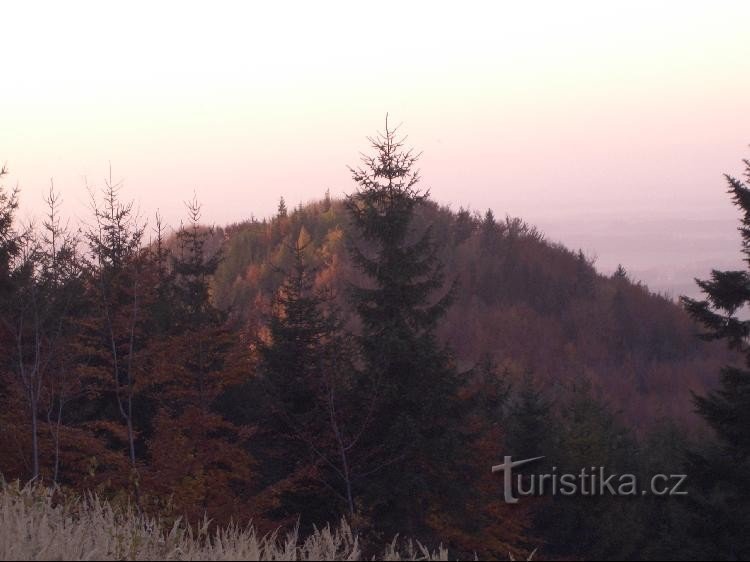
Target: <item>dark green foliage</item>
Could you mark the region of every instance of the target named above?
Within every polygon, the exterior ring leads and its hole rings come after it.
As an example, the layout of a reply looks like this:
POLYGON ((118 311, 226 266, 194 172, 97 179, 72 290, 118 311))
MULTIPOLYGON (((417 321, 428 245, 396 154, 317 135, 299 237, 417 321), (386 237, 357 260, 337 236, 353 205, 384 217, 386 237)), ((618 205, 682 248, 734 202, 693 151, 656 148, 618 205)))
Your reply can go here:
POLYGON ((595 284, 596 272, 593 266, 593 260, 586 256, 582 250, 577 253, 576 272, 576 280, 574 288, 574 296, 581 298, 589 298, 593 295, 595 288, 595 284))
POLYGON ((489 208, 485 214, 480 226, 480 244, 482 249, 488 252, 492 252, 497 251, 500 243, 500 238, 502 234, 502 230, 500 226, 496 221, 493 211, 489 208))
POLYGON ((612 276, 613 279, 626 281, 629 280, 629 276, 626 270, 622 264, 618 264, 616 269, 612 276))
MULTIPOLYGON (((543 460, 530 466, 528 470, 534 473, 550 473, 554 470, 559 473, 578 474, 584 469, 604 467, 608 474, 638 474, 639 468, 636 443, 632 436, 619 422, 607 406, 594 396, 588 383, 583 381, 571 389, 553 414, 538 392, 527 390, 521 390, 518 425, 511 426, 511 442, 520 442, 516 447, 526 446, 518 456, 523 457, 544 456, 543 460)), ((591 495, 591 490, 585 495, 565 496, 561 494, 540 498, 540 505, 534 517, 534 533, 544 542, 543 553, 553 557, 582 557, 601 560, 614 559, 629 559, 637 553, 637 542, 642 530, 640 519, 641 498, 617 497, 606 495, 591 495)))
MULTIPOLYGON (((696 409, 714 431, 716 440, 689 453, 690 471, 697 490, 691 498, 694 516, 691 528, 695 536, 701 538, 702 548, 698 555, 713 559, 747 559, 750 555, 750 369, 750 349, 747 340, 750 330, 750 321, 742 319, 740 312, 750 304, 750 276, 747 271, 714 271, 709 280, 697 281, 705 296, 705 300, 696 300, 685 297, 681 299, 689 313, 704 326, 703 339, 720 340, 744 357, 741 365, 729 365, 721 369, 719 388, 705 395, 693 397, 696 409)), ((750 187, 741 180, 726 175, 733 202, 741 213, 742 252, 750 264, 750 187)), ((750 160, 745 160, 746 178, 750 180, 750 160)))
POLYGON ((377 400, 373 425, 366 435, 370 448, 381 450, 367 492, 371 512, 376 520, 388 520, 389 529, 413 529, 424 524, 424 512, 439 505, 445 510, 460 482, 460 452, 455 428, 460 426, 457 399, 458 378, 448 354, 437 342, 435 328, 454 299, 454 288, 445 288, 445 279, 430 225, 415 233, 414 220, 417 208, 427 200, 428 194, 417 187, 419 175, 414 167, 418 156, 405 149, 386 124, 385 134, 370 139, 375 155, 363 158, 363 167, 351 171, 359 189, 346 200, 358 241, 368 248, 352 243, 350 250, 352 261, 370 282, 350 288, 351 300, 362 324, 361 343, 365 376, 377 400))
MULTIPOLYGON (((11 290, 10 271, 11 264, 13 260, 18 254, 20 250, 20 240, 18 235, 14 228, 14 219, 16 211, 18 207, 18 193, 16 189, 9 193, 0 184, 0 298, 4 298, 8 296, 11 290)), ((8 173, 4 165, 0 170, 0 179, 8 173)))
POLYGON ((454 227, 454 243, 458 245, 469 239, 476 229, 476 223, 475 219, 470 212, 462 207, 456 215, 454 227))
MULTIPOLYGON (((285 280, 275 297, 272 314, 269 320, 269 343, 261 342, 259 348, 264 374, 283 414, 295 417, 309 415, 314 408, 317 386, 322 384, 324 372, 330 365, 334 335, 338 327, 334 319, 325 315, 323 307, 330 296, 314 289, 314 273, 305 263, 304 248, 296 244, 293 250, 294 260, 293 269, 285 275, 285 280)), ((299 424, 306 423, 300 418, 299 424)))
POLYGON ((511 455, 521 458, 530 458, 549 454, 552 437, 553 424, 551 408, 551 403, 538 383, 528 373, 524 378, 514 398, 508 426, 507 449, 511 455))
POLYGON ((357 354, 352 338, 344 331, 330 290, 315 288, 315 269, 309 266, 305 255, 308 248, 300 242, 304 237, 302 233, 291 250, 292 267, 283 273, 284 280, 273 301, 271 314, 267 321, 268 333, 256 343, 260 360, 258 376, 232 392, 233 398, 224 397, 223 403, 244 423, 258 425, 259 433, 254 440, 253 449, 258 451, 260 476, 264 484, 277 490, 279 506, 267 515, 278 521, 289 521, 305 513, 305 525, 322 524, 346 512, 351 516, 355 515, 357 490, 362 484, 361 473, 367 469, 358 442, 370 418, 369 398, 359 392, 355 362, 357 354), (236 402, 238 397, 248 399, 243 405, 236 402))
POLYGON ((177 234, 177 251, 172 257, 172 265, 175 281, 175 304, 177 308, 173 313, 174 322, 185 329, 199 329, 207 326, 221 324, 221 318, 219 312, 210 301, 210 282, 221 260, 221 254, 217 252, 212 253, 206 252, 206 243, 213 231, 200 226, 201 206, 195 198, 186 204, 188 212, 188 225, 181 227, 177 234))

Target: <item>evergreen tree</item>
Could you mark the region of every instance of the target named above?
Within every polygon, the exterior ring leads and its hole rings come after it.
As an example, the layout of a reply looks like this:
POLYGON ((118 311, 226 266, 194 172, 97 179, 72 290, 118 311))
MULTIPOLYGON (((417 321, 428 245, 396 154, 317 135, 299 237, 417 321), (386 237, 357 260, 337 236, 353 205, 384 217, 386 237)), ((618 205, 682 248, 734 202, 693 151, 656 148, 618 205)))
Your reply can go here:
POLYGON ((507 439, 508 453, 518 458, 528 458, 549 455, 552 442, 552 425, 551 403, 546 397, 544 391, 537 388, 537 384, 531 374, 526 374, 519 389, 512 406, 507 439))
POLYGON ((140 222, 131 202, 125 203, 120 196, 121 183, 112 182, 111 172, 105 183, 100 203, 92 192, 92 207, 95 223, 85 234, 89 249, 89 257, 86 264, 88 297, 93 304, 89 318, 84 320, 85 332, 82 336, 82 353, 90 391, 99 395, 99 399, 90 404, 101 410, 94 415, 108 420, 113 440, 125 439, 130 466, 129 478, 137 499, 139 491, 138 458, 138 431, 136 425, 136 397, 141 381, 141 354, 149 340, 145 327, 148 322, 147 313, 151 299, 151 286, 146 276, 147 253, 143 247, 144 226, 140 222), (125 425, 125 434, 111 422, 118 419, 125 425))
MULTIPOLYGON (((10 270, 13 260, 18 254, 20 250, 20 239, 14 228, 14 223, 15 215, 18 205, 18 191, 14 189, 9 194, 0 184, 0 298, 4 299, 8 297, 12 290, 12 286, 10 278, 10 270)), ((0 181, 7 173, 7 168, 3 165, 0 169, 0 181)))
POLYGON ((175 314, 175 274, 173 264, 173 256, 166 239, 165 234, 166 229, 162 221, 161 215, 157 212, 155 218, 155 224, 153 231, 155 238, 151 245, 150 257, 155 275, 155 298, 150 313, 152 321, 151 332, 154 337, 159 337, 172 332, 174 328, 175 314))
POLYGON ((158 248, 153 249, 157 275, 153 281, 172 305, 169 315, 172 325, 168 333, 153 345, 149 395, 156 411, 149 446, 150 468, 146 481, 149 491, 162 498, 171 496, 175 505, 191 518, 198 519, 205 513, 225 521, 231 518, 244 500, 252 483, 251 460, 244 447, 246 434, 222 416, 217 407, 217 399, 228 387, 236 385, 245 366, 240 341, 225 327, 225 315, 215 307, 210 294, 211 280, 220 262, 220 252, 208 252, 207 244, 213 231, 200 225, 201 205, 195 197, 186 203, 189 223, 181 227, 176 236, 177 249, 171 256, 171 273, 166 267, 167 254, 158 248))
POLYGON ((288 212, 284 197, 280 197, 277 213, 277 217, 280 218, 285 218, 288 216, 288 212))
POLYGON ((489 253, 495 252, 499 246, 501 234, 501 229, 495 218, 493 211, 489 208, 483 217, 480 228, 480 244, 482 249, 489 253))
POLYGON ((579 298, 589 298, 594 294, 595 290, 596 272, 593 266, 593 260, 585 255, 583 251, 579 249, 576 258, 576 276, 573 291, 575 296, 579 298))
POLYGON ((629 280, 629 276, 626 270, 622 264, 618 264, 616 269, 612 276, 612 279, 625 281, 629 280))
MULTIPOLYGON (((13 294, 13 285, 11 279, 11 267, 20 250, 20 240, 14 228, 15 213, 18 205, 17 190, 8 193, 0 183, 0 318, 7 318, 13 294)), ((13 347, 12 338, 12 331, 7 322, 0 322, 0 354, 5 358, 11 358, 10 352, 13 347)), ((7 173, 7 169, 3 165, 0 169, 0 181, 7 173)), ((0 385, 0 398, 4 393, 4 388, 0 385)), ((6 361, 3 361, 3 367, 7 367, 6 361)))
POLYGON ((260 385, 247 384, 240 393, 251 400, 240 412, 246 423, 257 424, 260 428, 253 445, 258 454, 264 485, 273 494, 275 507, 267 515, 277 521, 289 523, 304 513, 305 524, 322 524, 346 512, 351 519, 358 509, 356 494, 361 482, 361 473, 367 470, 367 458, 357 446, 369 420, 371 398, 357 393, 354 362, 356 355, 352 340, 344 331, 330 291, 314 287, 316 270, 308 265, 309 237, 303 226, 292 250, 293 266, 284 273, 284 281, 275 296, 268 324, 268 335, 258 341, 260 385))
POLYGON ((359 189, 345 201, 360 244, 351 244, 350 251, 354 263, 369 280, 367 285, 351 286, 351 299, 362 325, 361 343, 366 379, 377 399, 373 425, 367 433, 372 447, 380 449, 380 460, 372 466, 372 479, 367 491, 372 515, 379 521, 387 520, 390 530, 413 532, 425 525, 428 512, 442 508, 447 514, 446 504, 455 500, 461 480, 460 458, 454 428, 460 425, 457 404, 457 375, 447 351, 441 348, 435 337, 436 326, 454 299, 453 288, 438 296, 444 287, 444 275, 430 226, 420 233, 413 231, 413 219, 418 208, 427 203, 428 193, 417 188, 420 178, 415 166, 418 156, 405 148, 386 123, 385 133, 369 139, 375 154, 363 157, 363 167, 350 170, 359 189))
POLYGON ((461 207, 456 215, 454 229, 454 240, 456 245, 460 244, 471 237, 476 227, 474 219, 471 214, 470 211, 461 207))
MULTIPOLYGON (((544 553, 554 557, 568 557, 601 560, 627 560, 636 558, 641 529, 638 519, 639 498, 631 498, 594 494, 590 491, 572 496, 555 496, 538 510, 535 519, 535 531, 548 543, 544 553)), ((552 438, 544 461, 559 468, 560 473, 579 473, 583 468, 603 467, 607 474, 637 474, 637 449, 631 435, 619 422, 608 406, 596 397, 588 381, 584 380, 571 389, 561 406, 559 415, 547 434, 552 438)))
MULTIPOLYGON (((688 312, 705 327, 703 339, 724 341, 731 349, 745 357, 742 365, 727 365, 721 370, 719 388, 703 396, 695 395, 694 400, 697 411, 715 432, 716 441, 701 450, 694 450, 690 455, 690 466, 695 492, 691 494, 695 515, 693 535, 702 539, 705 549, 696 555, 719 559, 750 559, 750 346, 747 339, 750 334, 750 320, 744 319, 741 313, 750 303, 750 268, 741 270, 723 271, 713 270, 710 279, 696 281, 706 298, 700 300, 682 297, 682 301, 688 312)), ((740 231, 744 258, 750 267, 750 187, 747 182, 750 178, 750 160, 745 160, 745 181, 725 175, 734 205, 741 211, 740 231)))

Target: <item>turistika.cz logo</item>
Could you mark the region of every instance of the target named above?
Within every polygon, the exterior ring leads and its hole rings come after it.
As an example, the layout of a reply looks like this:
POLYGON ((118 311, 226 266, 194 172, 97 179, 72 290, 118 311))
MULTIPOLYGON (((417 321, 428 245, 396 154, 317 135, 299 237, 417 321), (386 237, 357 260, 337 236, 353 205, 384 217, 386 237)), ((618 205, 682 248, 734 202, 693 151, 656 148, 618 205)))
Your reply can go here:
POLYGON ((688 495, 684 487, 687 476, 683 474, 655 474, 650 479, 649 485, 645 487, 640 485, 638 476, 634 474, 611 474, 603 467, 586 467, 575 473, 563 473, 553 466, 550 472, 539 474, 516 474, 514 487, 513 469, 541 460, 543 456, 514 461, 511 456, 505 456, 503 463, 492 467, 492 473, 502 472, 504 477, 504 498, 507 503, 517 503, 519 498, 514 495, 523 496, 557 495, 568 496, 645 496, 651 494, 657 496, 677 496, 688 495))

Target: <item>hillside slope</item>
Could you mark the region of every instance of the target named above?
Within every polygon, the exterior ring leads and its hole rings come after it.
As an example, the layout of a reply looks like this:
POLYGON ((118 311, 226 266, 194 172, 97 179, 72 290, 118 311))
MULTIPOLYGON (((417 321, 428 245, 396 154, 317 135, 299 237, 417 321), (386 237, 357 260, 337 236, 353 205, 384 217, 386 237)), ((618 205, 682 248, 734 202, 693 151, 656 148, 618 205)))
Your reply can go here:
MULTIPOLYGON (((519 219, 496 220, 490 212, 483 217, 461 209, 458 213, 431 203, 422 207, 414 232, 431 227, 440 245, 448 280, 458 279, 458 298, 442 325, 440 336, 453 350, 458 366, 465 371, 489 354, 514 379, 530 373, 554 395, 556 387, 571 385, 582 379, 590 381, 604 399, 636 426, 664 417, 692 420, 690 390, 700 391, 709 386, 726 355, 722 348, 696 341, 697 328, 677 304, 622 276, 607 277, 599 274, 587 256, 546 241, 541 233, 519 219)), ((347 282, 362 282, 349 262, 346 249, 351 233, 343 203, 326 198, 265 221, 253 220, 215 230, 213 246, 223 248, 223 260, 214 281, 214 296, 221 307, 230 311, 236 327, 257 327, 267 311, 268 303, 290 262, 290 244, 301 242, 310 261, 318 268, 317 284, 333 288, 345 312, 347 282)))

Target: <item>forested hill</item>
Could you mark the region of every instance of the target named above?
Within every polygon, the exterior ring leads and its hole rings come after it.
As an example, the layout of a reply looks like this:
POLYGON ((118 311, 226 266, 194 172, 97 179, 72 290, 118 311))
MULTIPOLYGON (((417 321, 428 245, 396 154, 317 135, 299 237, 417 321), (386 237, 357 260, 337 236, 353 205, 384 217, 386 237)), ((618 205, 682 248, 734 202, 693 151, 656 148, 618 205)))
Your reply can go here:
MULTIPOLYGON (((555 386, 568 387, 587 379, 615 411, 620 411, 631 424, 641 425, 667 416, 681 420, 693 419, 690 392, 706 389, 726 355, 721 347, 701 343, 695 338, 698 328, 678 305, 664 296, 652 294, 647 287, 628 278, 625 268, 610 276, 599 275, 589 257, 545 240, 543 233, 519 219, 498 219, 489 211, 483 215, 460 209, 458 213, 430 202, 422 204, 413 228, 416 234, 429 226, 440 247, 447 283, 458 280, 457 299, 440 327, 440 338, 450 346, 461 372, 490 357, 514 380, 529 375, 554 393, 555 386)), ((272 297, 293 262, 293 246, 300 242, 310 263, 317 269, 316 284, 333 289, 345 314, 347 310, 346 287, 350 281, 365 282, 350 262, 346 248, 352 232, 343 202, 326 199, 289 210, 282 204, 276 218, 260 221, 255 219, 215 230, 211 246, 222 248, 223 258, 214 280, 214 297, 219 306, 229 311, 237 328, 262 326, 272 297)))

